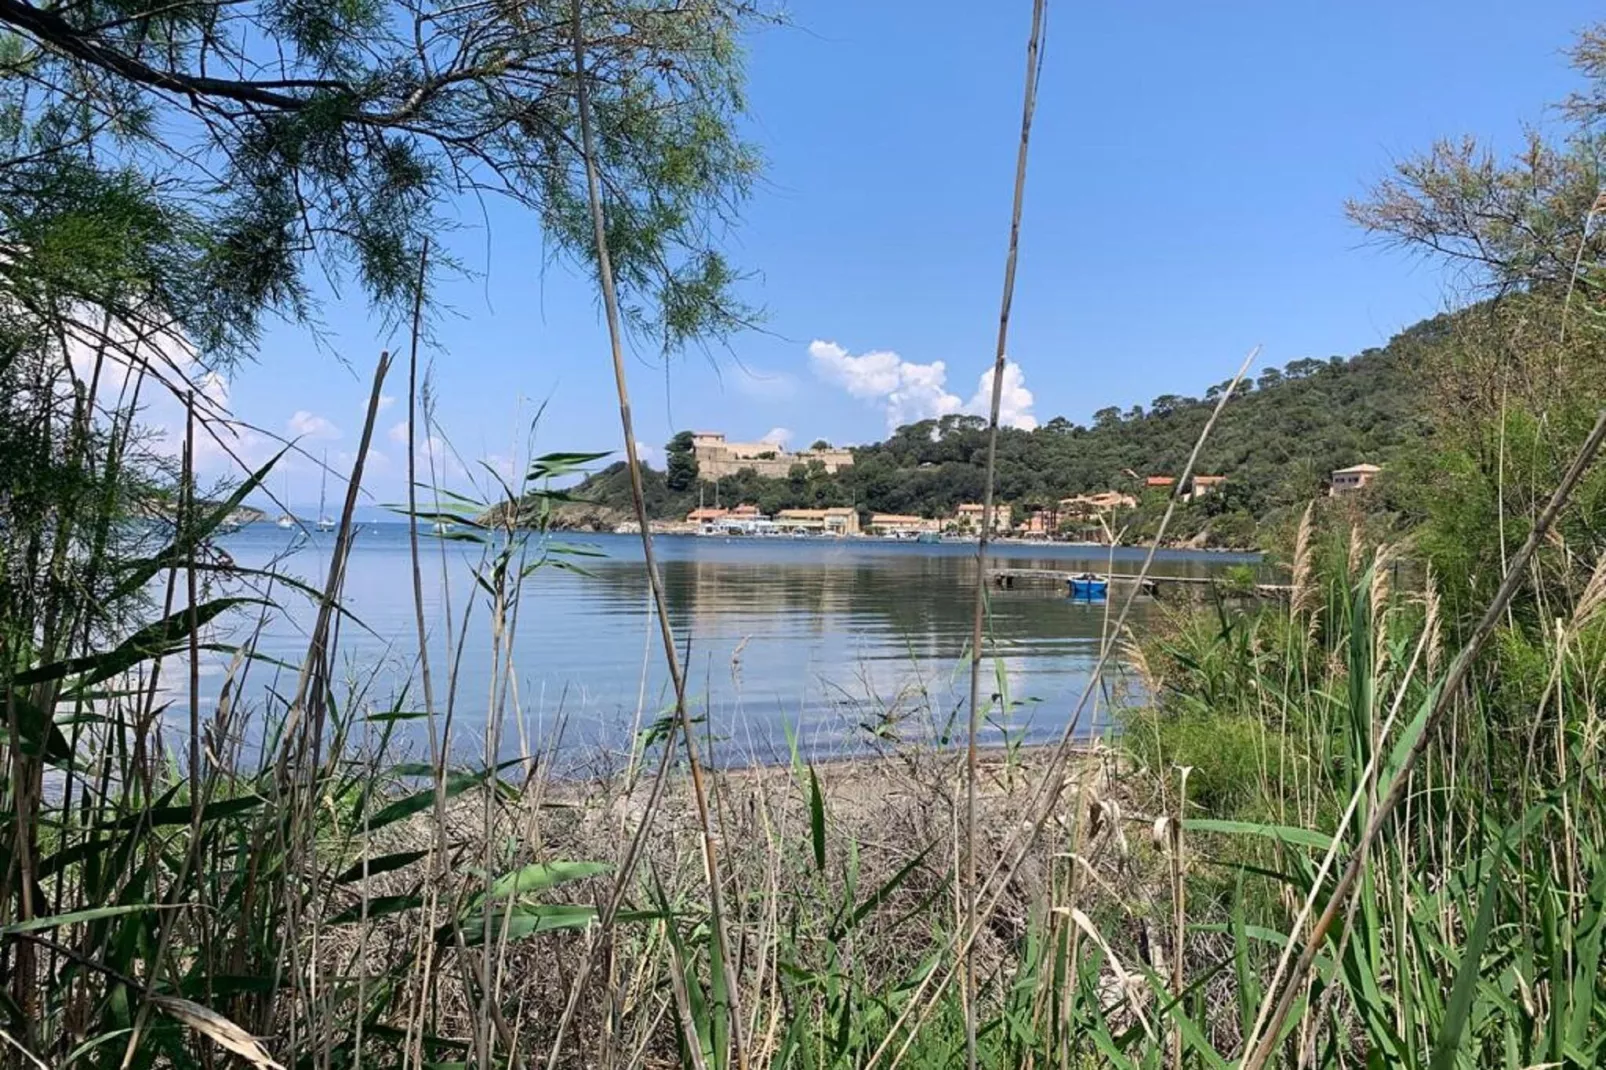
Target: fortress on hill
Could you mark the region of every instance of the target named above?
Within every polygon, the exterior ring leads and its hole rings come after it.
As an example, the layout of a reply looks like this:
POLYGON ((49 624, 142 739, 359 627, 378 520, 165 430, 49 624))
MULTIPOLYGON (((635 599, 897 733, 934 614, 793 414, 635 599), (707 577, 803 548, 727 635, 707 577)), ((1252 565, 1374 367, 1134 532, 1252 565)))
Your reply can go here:
POLYGON ((744 469, 750 469, 760 476, 770 478, 787 478, 793 465, 820 461, 828 472, 834 473, 840 469, 853 465, 851 450, 830 448, 789 451, 773 443, 744 443, 728 442, 722 432, 694 432, 692 444, 700 478, 709 481, 728 477, 744 469))

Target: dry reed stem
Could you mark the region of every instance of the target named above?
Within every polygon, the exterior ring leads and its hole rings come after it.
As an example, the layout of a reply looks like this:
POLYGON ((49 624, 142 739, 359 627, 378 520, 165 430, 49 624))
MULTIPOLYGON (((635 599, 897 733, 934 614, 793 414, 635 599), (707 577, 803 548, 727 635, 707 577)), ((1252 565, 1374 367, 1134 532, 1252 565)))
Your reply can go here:
POLYGON ((1313 513, 1315 505, 1313 500, 1304 509, 1297 529, 1293 554, 1290 606, 1291 613, 1297 616, 1310 610, 1315 604, 1315 586, 1313 579, 1311 539, 1313 531, 1313 513))
MULTIPOLYGON (((444 887, 449 855, 446 804, 446 764, 450 738, 450 714, 443 729, 437 727, 438 710, 428 649, 422 582, 422 570, 418 531, 417 470, 418 409, 421 395, 418 372, 424 290, 430 248, 427 240, 420 252, 414 290, 409 342, 407 472, 410 569, 414 604, 414 620, 432 776, 433 835, 426 860, 432 877, 426 912, 430 928, 434 927, 441 906, 438 891, 444 887)), ((467 971, 470 958, 455 902, 447 912, 460 969, 467 971)), ((474 1052, 483 1066, 491 1055, 480 1028, 473 1031, 474 1052)), ((423 1017, 421 992, 416 1062, 422 1066, 423 1017)), ((434 966, 431 956, 421 955, 426 980, 434 966)), ((506 1042, 512 1041, 504 1022, 501 1030, 506 1042)), ((433 455, 431 449, 431 485, 435 485, 433 455)), ((446 608, 449 629, 450 607, 446 608)), ((510 1060, 517 1056, 510 1050, 510 1060)), ((426 434, 429 419, 426 411, 426 434)))
MULTIPOLYGON (((975 840, 977 745, 980 717, 979 704, 983 633, 986 605, 985 558, 994 523, 993 511, 997 444, 1003 381, 1007 357, 1008 328, 1013 297, 1030 137, 1041 67, 1038 55, 1047 0, 1034 0, 1027 50, 1023 108, 1015 170, 1011 221, 1000 308, 989 413, 988 443, 985 468, 982 522, 978 538, 976 584, 973 608, 966 761, 965 856, 966 926, 975 927, 977 902, 975 840)), ((965 959, 965 1021, 967 1066, 972 1070, 976 1068, 976 977, 973 957, 967 952, 965 959)))
MULTIPOLYGON (((697 742, 686 708, 686 679, 673 636, 667 602, 655 556, 642 479, 639 451, 633 425, 623 353, 620 314, 609 249, 596 156, 582 22, 582 0, 572 0, 571 12, 576 100, 581 129, 581 145, 598 272, 610 342, 611 357, 630 480, 632 501, 639 529, 648 583, 655 605, 664 652, 675 695, 675 717, 683 741, 701 833, 715 941, 724 964, 733 967, 715 838, 697 742)), ((653 819, 655 808, 649 806, 620 866, 616 887, 600 927, 606 935, 632 874, 641 843, 653 819)), ((744 1023, 740 1006, 740 978, 728 988, 731 1035, 738 1070, 746 1070, 748 1062, 744 1023)), ((671 749, 667 747, 655 787, 661 790, 671 749)), ((548 1066, 555 1066, 562 1040, 561 1034, 553 1046, 548 1066)), ((589 955, 581 974, 588 973, 592 959, 589 955)), ((576 992, 582 987, 577 977, 576 992)))
MULTIPOLYGON (((1171 997, 1174 1001, 1182 999, 1184 991, 1184 971, 1186 947, 1185 844, 1183 821, 1186 813, 1187 782, 1193 767, 1183 766, 1180 771, 1178 798, 1175 817, 1171 821, 1170 835, 1174 938, 1175 942, 1171 997)), ((1173 1023, 1172 1038, 1173 1070, 1181 1070, 1183 1059, 1183 1040, 1181 1020, 1173 1023)))

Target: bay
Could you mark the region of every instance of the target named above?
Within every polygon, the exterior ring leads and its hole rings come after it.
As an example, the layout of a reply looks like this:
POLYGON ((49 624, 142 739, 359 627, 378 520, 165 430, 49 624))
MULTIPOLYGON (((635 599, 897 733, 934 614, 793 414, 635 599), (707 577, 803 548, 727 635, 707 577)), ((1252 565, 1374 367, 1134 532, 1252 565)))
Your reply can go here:
MULTIPOLYGON (((922 544, 884 540, 658 536, 655 540, 673 632, 688 670, 688 695, 716 762, 784 761, 793 740, 811 758, 854 753, 914 740, 943 743, 963 736, 976 563, 973 543, 922 544)), ((438 708, 451 699, 459 749, 485 751, 487 723, 498 722, 503 756, 539 750, 581 761, 623 753, 637 733, 671 708, 673 696, 649 599, 641 545, 635 535, 564 535, 551 539, 597 556, 554 556, 528 576, 497 643, 486 596, 473 577, 483 566, 480 546, 422 535, 424 608, 438 708)), ((1058 587, 1035 585, 991 591, 982 688, 987 743, 1034 742, 1059 736, 1076 710, 1124 592, 1116 587, 1112 602, 1073 602, 1058 587)), ((349 559, 335 665, 340 690, 359 712, 420 708, 412 572, 405 523, 362 524, 349 559)), ((257 524, 217 541, 240 567, 276 569, 316 587, 322 587, 334 536, 257 524)), ((999 542, 990 548, 988 566, 1136 572, 1143 549, 999 542)), ((316 607, 283 586, 269 593, 280 607, 260 623, 258 652, 294 665, 304 656, 316 607)), ((1083 735, 1105 731, 1111 700, 1141 690, 1128 665, 1114 657, 1076 725, 1083 735)), ((1254 556, 1162 550, 1153 567, 1157 575, 1204 576, 1254 556)), ((294 691, 294 678, 259 662, 243 692, 262 704, 294 691)), ((1140 635, 1164 608, 1140 597, 1128 623, 1140 635)), ((235 642, 258 626, 242 618, 233 624, 235 642)), ((203 674, 217 681, 225 663, 214 657, 203 674)), ((532 539, 529 560, 554 547, 532 539)))

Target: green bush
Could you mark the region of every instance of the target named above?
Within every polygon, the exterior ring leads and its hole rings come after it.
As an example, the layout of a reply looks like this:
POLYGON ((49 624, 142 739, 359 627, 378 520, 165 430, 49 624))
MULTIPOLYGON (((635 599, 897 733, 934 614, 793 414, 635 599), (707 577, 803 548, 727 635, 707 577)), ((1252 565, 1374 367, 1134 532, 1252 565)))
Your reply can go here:
POLYGON ((1214 715, 1204 714, 1170 715, 1149 709, 1127 720, 1125 740, 1132 754, 1156 773, 1176 781, 1175 768, 1191 767, 1188 783, 1189 811, 1213 817, 1241 817, 1260 813, 1266 770, 1276 771, 1281 743, 1254 717, 1237 714, 1214 715))

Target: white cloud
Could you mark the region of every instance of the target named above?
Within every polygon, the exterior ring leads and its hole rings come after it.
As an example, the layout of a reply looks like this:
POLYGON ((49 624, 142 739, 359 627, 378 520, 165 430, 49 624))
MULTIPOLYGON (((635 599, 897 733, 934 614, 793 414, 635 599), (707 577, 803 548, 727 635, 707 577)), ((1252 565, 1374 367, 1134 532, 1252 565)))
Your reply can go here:
POLYGON ((211 402, 219 411, 227 411, 230 399, 230 385, 229 380, 216 371, 209 370, 202 374, 196 384, 200 393, 211 402))
POLYGON ((485 454, 480 460, 500 475, 504 481, 511 483, 515 480, 517 468, 514 458, 494 452, 485 454))
MULTIPOLYGON (((990 409, 992 374, 990 367, 980 378, 977 393, 967 402, 946 389, 947 367, 941 360, 925 364, 907 361, 894 351, 878 350, 855 356, 834 342, 816 340, 808 347, 813 368, 821 378, 843 388, 853 397, 878 403, 885 410, 888 431, 919 420, 937 418, 959 412, 986 415, 990 409)), ((1017 364, 1009 363, 1005 367, 1000 413, 1001 425, 1029 430, 1037 425, 1031 410, 1034 399, 1017 364)))
MULTIPOLYGON (((272 438, 227 418, 215 417, 204 421, 196 420, 194 469, 203 475, 237 478, 243 473, 259 469, 277 450, 280 444, 272 438)), ((182 456, 185 434, 183 414, 154 423, 156 436, 150 444, 155 451, 176 458, 182 456)))
POLYGON ((826 380, 842 387, 853 397, 879 402, 885 409, 888 429, 923 419, 938 417, 959 411, 962 399, 945 391, 946 369, 942 361, 923 364, 906 361, 893 351, 873 351, 856 357, 834 342, 816 340, 809 345, 811 362, 817 374, 826 380))
MULTIPOLYGON (((1018 364, 1006 361, 1002 381, 999 420, 1001 426, 1017 428, 1030 431, 1036 428, 1038 423, 1031 411, 1034 401, 1033 393, 1024 386, 1024 376, 1018 364)), ((977 393, 966 407, 967 411, 981 415, 990 413, 993 382, 993 369, 989 368, 979 378, 977 393)))
MULTIPOLYGON (((366 454, 365 465, 365 479, 373 474, 389 471, 391 462, 388 456, 371 446, 366 454)), ((335 478, 344 478, 353 469, 356 456, 355 451, 343 451, 330 457, 330 464, 335 478)))
POLYGON ((378 403, 378 410, 383 411, 388 409, 395 403, 396 399, 394 396, 381 394, 378 403))
MULTIPOLYGON (((134 380, 144 378, 140 399, 142 423, 162 429, 181 428, 185 421, 184 409, 186 392, 195 392, 197 415, 203 421, 214 421, 230 417, 231 385, 227 377, 203 363, 194 347, 175 329, 146 323, 137 331, 125 322, 107 320, 100 314, 79 313, 63 322, 66 352, 73 374, 86 389, 93 380, 96 386, 96 402, 109 409, 129 402, 134 380)), ((182 432, 175 432, 174 443, 182 443, 182 432)), ((173 445, 171 452, 176 456, 182 445, 173 445)), ((202 447, 197 447, 197 461, 201 461, 202 447)))
POLYGON ((783 449, 793 436, 793 432, 789 429, 782 427, 773 428, 761 438, 760 442, 772 445, 783 449))
POLYGON ((326 418, 306 410, 297 410, 287 422, 287 429, 291 436, 318 439, 332 439, 339 438, 341 433, 338 427, 326 418))
MULTIPOLYGON (((427 477, 431 462, 434 463, 436 476, 445 475, 455 478, 462 478, 468 474, 441 436, 429 435, 418 440, 415 461, 421 479, 427 477)), ((403 446, 408 443, 410 435, 410 423, 404 420, 392 425, 387 432, 388 440, 403 446)), ((489 454, 485 459, 489 462, 499 455, 489 454)), ((404 458, 398 458, 398 465, 404 465, 404 458)))
POLYGON ((468 473, 443 438, 434 434, 422 439, 420 453, 415 459, 421 478, 428 478, 431 474, 435 478, 464 479, 468 473))
POLYGON ((236 477, 265 463, 278 447, 273 438, 236 421, 231 414, 232 390, 228 377, 201 362, 194 348, 176 331, 157 327, 137 334, 124 324, 111 323, 102 335, 94 326, 101 318, 82 315, 66 323, 66 350, 73 372, 87 387, 91 378, 97 381, 97 402, 109 408, 130 403, 135 378, 144 375, 145 384, 140 395, 140 422, 152 432, 146 445, 157 454, 177 460, 182 456, 186 434, 185 393, 194 390, 196 401, 194 470, 206 477, 225 476, 236 477))

